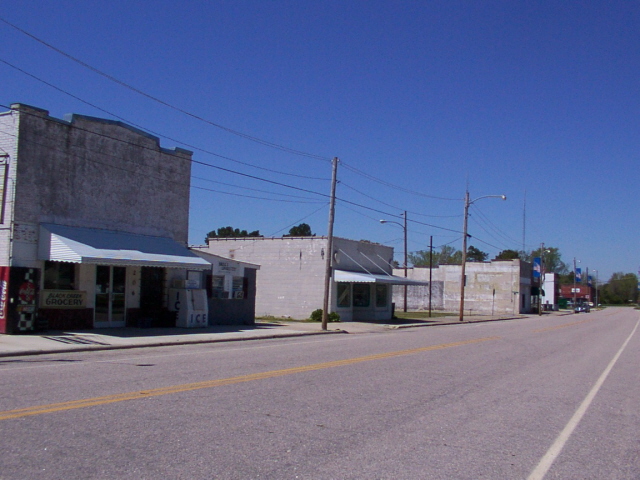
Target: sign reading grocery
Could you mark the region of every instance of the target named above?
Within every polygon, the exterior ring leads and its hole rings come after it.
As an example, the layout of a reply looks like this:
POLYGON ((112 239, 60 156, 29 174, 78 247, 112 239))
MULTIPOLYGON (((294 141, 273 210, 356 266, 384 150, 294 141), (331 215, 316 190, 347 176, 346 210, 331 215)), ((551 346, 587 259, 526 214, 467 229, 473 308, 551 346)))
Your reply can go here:
POLYGON ((40 308, 52 308, 75 309, 86 308, 87 298, 87 291, 65 290, 42 290, 41 297, 40 308))

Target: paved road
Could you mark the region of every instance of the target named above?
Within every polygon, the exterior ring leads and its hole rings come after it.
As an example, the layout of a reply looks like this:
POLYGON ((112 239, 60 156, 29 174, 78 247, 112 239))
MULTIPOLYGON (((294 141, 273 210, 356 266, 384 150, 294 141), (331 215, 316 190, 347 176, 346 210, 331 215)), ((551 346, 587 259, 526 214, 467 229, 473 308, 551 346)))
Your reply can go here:
POLYGON ((533 318, 466 325, 407 329, 352 335, 332 335, 131 350, 76 353, 0 359, 0 479, 105 479, 109 478, 164 479, 297 479, 479 479, 557 478, 568 479, 640 479, 640 432, 638 365, 640 351, 639 312, 621 308, 580 315, 533 318))

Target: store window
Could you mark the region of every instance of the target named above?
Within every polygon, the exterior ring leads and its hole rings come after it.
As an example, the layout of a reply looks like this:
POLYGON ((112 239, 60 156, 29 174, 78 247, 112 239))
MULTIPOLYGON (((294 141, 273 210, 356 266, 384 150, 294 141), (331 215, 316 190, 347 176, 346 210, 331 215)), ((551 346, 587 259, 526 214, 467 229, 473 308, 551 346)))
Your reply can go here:
POLYGON ((211 276, 211 298, 225 298, 224 285, 224 276, 211 276))
POLYGON ((237 299, 243 299, 246 297, 244 277, 235 277, 234 275, 232 286, 232 298, 237 299))
POLYGON ((353 283, 353 307, 370 307, 370 284, 366 283, 353 283))
POLYGON ((76 283, 75 279, 76 275, 76 264, 63 262, 45 261, 44 272, 44 289, 51 290, 71 290, 75 289, 76 283))
POLYGON ((376 307, 383 308, 387 307, 388 297, 388 285, 384 284, 376 284, 376 307))
POLYGON ((337 283, 337 293, 338 297, 337 306, 344 308, 351 307, 351 283, 337 283))

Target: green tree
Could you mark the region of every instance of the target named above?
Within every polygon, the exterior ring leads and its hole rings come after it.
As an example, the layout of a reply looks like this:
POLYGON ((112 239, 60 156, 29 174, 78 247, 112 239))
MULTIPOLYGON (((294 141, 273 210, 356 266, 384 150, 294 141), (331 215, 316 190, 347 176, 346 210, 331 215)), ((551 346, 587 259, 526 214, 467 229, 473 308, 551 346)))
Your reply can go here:
POLYGON ((569 271, 567 265, 563 262, 558 248, 554 247, 544 247, 544 251, 539 248, 535 249, 528 253, 524 253, 521 257, 524 261, 533 262, 533 258, 540 257, 543 259, 543 267, 545 272, 550 272, 557 273, 561 275, 566 275, 569 271))
POLYGON ((482 262, 486 261, 488 257, 488 253, 484 252, 473 246, 469 246, 467 252, 467 257, 466 257, 468 262, 482 262))
POLYGON ((608 282, 600 288, 600 297, 601 303, 610 304, 625 304, 638 302, 638 277, 632 273, 625 274, 621 272, 615 272, 608 282))
POLYGON ((313 234, 309 225, 305 223, 301 223, 301 224, 293 227, 289 230, 289 234, 283 236, 286 237, 297 237, 316 236, 313 234))
POLYGON ((521 255, 519 251, 514 250, 510 249, 508 249, 501 251, 495 258, 495 260, 508 260, 519 259, 521 255))
POLYGON ((210 238, 227 238, 250 237, 261 237, 259 230, 249 232, 228 226, 226 227, 222 227, 217 229, 217 231, 212 231, 208 233, 205 239, 205 243, 210 238))
MULTIPOLYGON (((462 255, 460 251, 448 245, 445 245, 441 247, 440 251, 433 251, 433 267, 437 267, 438 265, 451 264, 461 264, 462 255)), ((407 254, 409 263, 417 267, 429 267, 429 258, 430 260, 429 250, 422 250, 407 254)))

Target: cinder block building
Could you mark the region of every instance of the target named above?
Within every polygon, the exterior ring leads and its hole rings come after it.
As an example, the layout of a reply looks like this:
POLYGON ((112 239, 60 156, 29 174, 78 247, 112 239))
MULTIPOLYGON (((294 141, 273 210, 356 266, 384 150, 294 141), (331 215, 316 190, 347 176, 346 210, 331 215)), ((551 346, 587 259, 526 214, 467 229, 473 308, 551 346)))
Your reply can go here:
POLYGON ((314 310, 323 308, 326 256, 331 255, 332 273, 330 287, 329 311, 338 313, 343 321, 371 321, 391 319, 393 314, 392 295, 392 285, 415 285, 423 282, 392 275, 393 248, 365 241, 355 241, 337 237, 333 239, 333 252, 329 252, 327 237, 292 237, 270 238, 209 238, 207 246, 193 246, 192 249, 260 265, 260 275, 257 282, 256 315, 307 319, 314 310))
MULTIPOLYGON (((470 262, 466 263, 465 315, 481 314, 488 315, 529 313, 531 309, 532 267, 531 263, 517 260, 495 260, 488 262, 470 262)), ((441 265, 432 269, 432 280, 431 299, 432 309, 453 312, 459 311, 461 270, 461 265, 441 265)), ((408 279, 418 280, 427 284, 420 286, 409 286, 407 290, 408 304, 406 309, 414 311, 428 309, 429 295, 429 267, 415 267, 408 270, 408 279)), ((404 288, 394 287, 393 299, 397 306, 403 305, 404 288)), ((395 269, 394 274, 399 275, 404 273, 404 269, 395 269)))
POLYGON ((0 333, 15 333, 37 329, 68 329, 133 326, 145 319, 146 325, 175 325, 175 313, 167 309, 167 292, 170 287, 188 284, 202 287, 203 272, 211 272, 212 264, 187 249, 191 160, 191 152, 179 148, 167 149, 160 146, 159 139, 124 123, 74 114, 61 119, 50 117, 47 111, 22 104, 12 104, 11 110, 0 114, 0 321, 0 333))

